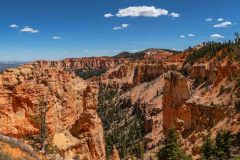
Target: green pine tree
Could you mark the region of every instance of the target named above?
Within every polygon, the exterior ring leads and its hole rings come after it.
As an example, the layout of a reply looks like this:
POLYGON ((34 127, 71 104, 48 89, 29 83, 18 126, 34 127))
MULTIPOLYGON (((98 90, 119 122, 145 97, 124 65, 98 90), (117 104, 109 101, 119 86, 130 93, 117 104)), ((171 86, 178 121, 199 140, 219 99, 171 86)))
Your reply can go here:
POLYGON ((238 99, 235 103, 235 107, 237 112, 240 112, 240 101, 238 99))
POLYGON ((203 144, 201 149, 202 155, 202 159, 205 160, 213 160, 214 158, 214 151, 215 147, 213 142, 210 137, 210 133, 205 140, 203 144))
POLYGON ((186 160, 191 159, 191 158, 184 154, 180 147, 178 143, 178 135, 175 129, 174 128, 170 128, 168 131, 166 140, 165 141, 165 146, 159 150, 157 156, 159 160, 186 160))
POLYGON ((139 160, 143 160, 144 158, 144 148, 142 144, 140 143, 139 143, 133 148, 135 148, 135 152, 136 156, 139 160))
POLYGON ((240 146, 240 132, 238 132, 235 137, 235 144, 236 146, 240 146))
POLYGON ((229 159, 230 159, 231 156, 230 149, 232 142, 231 133, 228 131, 220 131, 217 135, 216 140, 216 144, 215 155, 216 159, 222 160, 229 159))

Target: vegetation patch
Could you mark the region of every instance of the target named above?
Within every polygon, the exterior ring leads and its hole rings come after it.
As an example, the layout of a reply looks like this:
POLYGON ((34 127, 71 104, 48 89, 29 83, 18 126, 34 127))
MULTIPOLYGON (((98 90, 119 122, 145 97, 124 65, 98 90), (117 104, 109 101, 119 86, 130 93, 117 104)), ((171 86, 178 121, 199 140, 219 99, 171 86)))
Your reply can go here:
POLYGON ((89 79, 93 77, 97 77, 102 75, 103 74, 108 70, 106 69, 87 69, 89 70, 81 69, 77 69, 73 72, 75 72, 75 75, 81 77, 81 78, 87 80, 85 79, 89 79))
POLYGON ((133 155, 141 160, 143 158, 144 150, 145 145, 143 140, 144 134, 143 122, 144 122, 143 112, 144 104, 137 103, 133 103, 130 99, 121 99, 117 101, 119 102, 114 102, 113 97, 118 97, 119 93, 118 89, 113 88, 108 86, 101 86, 99 94, 99 105, 97 111, 99 116, 102 120, 104 128, 105 139, 106 143, 106 150, 107 158, 109 158, 114 145, 118 150, 121 158, 125 158, 133 155))
POLYGON ((210 135, 210 134, 207 136, 202 146, 201 151, 201 156, 203 160, 225 160, 233 158, 235 159, 240 157, 236 157, 236 155, 239 155, 239 147, 240 137, 240 133, 239 133, 235 135, 230 135, 232 134, 228 131, 223 130, 223 131, 218 132, 218 133, 215 140, 211 140, 210 135), (235 148, 237 148, 237 152, 236 150, 235 148))
POLYGON ((218 61, 219 61, 225 58, 226 56, 231 55, 234 59, 239 61, 240 59, 240 52, 239 33, 235 33, 236 38, 235 39, 234 41, 222 42, 224 43, 216 42, 204 42, 202 47, 199 49, 193 50, 195 49, 190 48, 189 51, 193 52, 187 57, 186 62, 193 63, 202 58, 205 58, 210 59, 215 56, 216 56, 217 53, 221 51, 222 53, 216 57, 218 61))
POLYGON ((240 101, 238 99, 235 103, 235 107, 237 112, 240 112, 240 101))

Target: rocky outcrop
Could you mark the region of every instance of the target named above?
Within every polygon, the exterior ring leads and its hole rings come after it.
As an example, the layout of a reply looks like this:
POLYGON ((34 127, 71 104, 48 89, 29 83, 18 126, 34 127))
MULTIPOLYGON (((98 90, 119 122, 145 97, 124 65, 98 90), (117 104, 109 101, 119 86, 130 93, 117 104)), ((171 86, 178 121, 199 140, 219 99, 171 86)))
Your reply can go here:
POLYGON ((41 66, 41 67, 29 64, 15 69, 10 69, 4 72, 0 77, 0 125, 1 123, 0 132, 2 134, 19 138, 26 137, 39 134, 39 112, 41 112, 40 105, 43 101, 47 109, 46 120, 47 127, 49 131, 48 139, 49 143, 52 143, 58 147, 58 149, 65 153, 65 159, 70 159, 74 156, 78 155, 81 159, 83 158, 99 160, 100 159, 105 159, 105 149, 104 145, 102 124, 96 113, 97 97, 97 87, 89 84, 79 78, 75 77, 74 73, 64 71, 64 68, 57 67, 41 66))
POLYGON ((123 88, 124 90, 128 90, 131 88, 141 84, 145 82, 149 82, 155 79, 160 76, 164 73, 170 70, 179 70, 178 65, 174 64, 165 64, 161 61, 153 62, 147 60, 143 60, 141 61, 130 61, 132 62, 127 61, 120 65, 114 68, 109 70, 103 75, 99 78, 98 79, 94 79, 94 81, 100 81, 102 85, 103 84, 106 84, 114 86, 118 86, 119 88, 123 88))
POLYGON ((236 75, 239 71, 238 65, 237 62, 234 62, 228 58, 227 58, 222 61, 217 63, 213 62, 205 63, 196 63, 190 67, 189 68, 189 74, 190 78, 195 79, 202 80, 200 81, 205 81, 209 84, 217 84, 222 80, 227 77, 230 77, 236 75))
POLYGON ((122 59, 116 59, 109 57, 91 57, 87 58, 71 58, 65 59, 61 61, 37 61, 33 63, 34 66, 43 67, 58 67, 66 69, 74 70, 75 69, 108 69, 113 68, 125 61, 127 60, 122 59))
POLYGON ((163 97, 162 101, 163 109, 163 125, 164 133, 166 134, 167 129, 171 127, 176 127, 180 130, 181 130, 180 126, 186 128, 190 127, 189 120, 191 115, 189 109, 184 105, 185 101, 189 99, 190 97, 190 91, 186 78, 181 75, 180 73, 176 72, 168 72, 168 73, 164 75, 165 83, 163 90, 163 97))
POLYGON ((136 103, 141 103, 146 105, 144 117, 144 128, 146 148, 150 149, 154 147, 163 139, 168 128, 173 127, 177 127, 183 130, 188 127, 191 127, 189 120, 191 118, 191 114, 190 109, 185 106, 185 102, 190 98, 190 90, 187 81, 187 79, 182 76, 181 73, 174 71, 168 71, 149 83, 143 83, 135 87, 131 90, 122 96, 126 98, 131 97, 132 101, 136 103))
POLYGON ((167 71, 167 69, 162 66, 164 65, 160 64, 138 64, 140 65, 136 65, 134 69, 133 84, 137 85, 143 83, 143 82, 147 82, 151 81, 167 71))

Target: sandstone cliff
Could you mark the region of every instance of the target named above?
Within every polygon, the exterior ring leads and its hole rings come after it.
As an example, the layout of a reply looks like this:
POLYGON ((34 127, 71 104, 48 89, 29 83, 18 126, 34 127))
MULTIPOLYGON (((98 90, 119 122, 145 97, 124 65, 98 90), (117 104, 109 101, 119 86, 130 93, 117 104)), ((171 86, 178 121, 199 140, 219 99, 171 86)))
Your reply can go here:
POLYGON ((42 98, 46 101, 48 109, 47 114, 46 121, 49 132, 48 139, 49 143, 56 145, 59 150, 63 151, 65 159, 70 159, 74 156, 87 159, 105 159, 105 150, 103 136, 103 131, 100 119, 98 117, 96 112, 97 98, 97 87, 84 82, 82 79, 75 77, 74 73, 64 71, 64 68, 58 67, 41 66, 41 67, 29 64, 15 69, 6 70, 0 77, 0 86, 1 90, 0 97, 0 123, 1 121, 0 133, 2 134, 19 138, 30 137, 39 134, 39 127, 36 115, 39 113, 39 105, 42 98))

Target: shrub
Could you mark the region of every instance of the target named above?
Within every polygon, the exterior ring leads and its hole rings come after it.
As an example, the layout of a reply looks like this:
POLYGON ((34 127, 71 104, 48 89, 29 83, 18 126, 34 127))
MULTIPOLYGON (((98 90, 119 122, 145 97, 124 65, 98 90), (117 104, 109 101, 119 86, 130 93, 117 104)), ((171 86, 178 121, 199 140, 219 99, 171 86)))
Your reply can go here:
POLYGON ((0 153, 0 160, 12 160, 11 156, 5 153, 1 152, 0 153))
POLYGON ((220 88, 220 94, 219 92, 220 95, 224 93, 226 90, 226 89, 222 84, 220 88))

